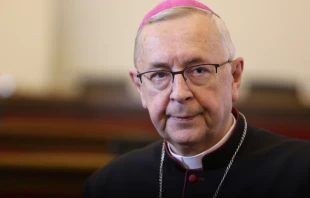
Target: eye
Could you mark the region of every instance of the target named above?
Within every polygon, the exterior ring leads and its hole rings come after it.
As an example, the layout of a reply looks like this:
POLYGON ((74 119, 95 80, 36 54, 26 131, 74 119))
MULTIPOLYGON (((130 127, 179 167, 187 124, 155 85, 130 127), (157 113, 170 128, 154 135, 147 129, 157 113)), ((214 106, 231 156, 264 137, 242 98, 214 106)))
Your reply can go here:
POLYGON ((162 80, 166 80, 166 79, 170 78, 170 73, 165 71, 153 71, 155 72, 150 72, 150 79, 154 81, 162 80))
POLYGON ((192 75, 203 75, 211 72, 209 65, 201 65, 203 66, 198 66, 190 68, 188 71, 189 74, 192 75))
POLYGON ((199 74, 206 72, 206 69, 203 67, 197 67, 193 69, 193 72, 199 74))

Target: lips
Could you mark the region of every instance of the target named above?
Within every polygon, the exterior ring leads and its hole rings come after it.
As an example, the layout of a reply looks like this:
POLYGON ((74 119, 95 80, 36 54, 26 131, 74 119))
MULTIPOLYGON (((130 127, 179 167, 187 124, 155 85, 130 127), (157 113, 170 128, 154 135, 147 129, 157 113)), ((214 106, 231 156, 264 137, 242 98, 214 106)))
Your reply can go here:
POLYGON ((198 115, 200 114, 195 114, 193 115, 170 115, 169 117, 175 120, 180 121, 186 121, 191 120, 197 116, 198 115))
POLYGON ((196 115, 192 116, 172 116, 173 118, 178 119, 189 119, 194 117, 196 115))
POLYGON ((204 110, 203 109, 192 107, 180 106, 176 108, 167 108, 166 115, 167 116, 166 118, 175 120, 176 121, 189 121, 195 118, 204 114, 204 110))

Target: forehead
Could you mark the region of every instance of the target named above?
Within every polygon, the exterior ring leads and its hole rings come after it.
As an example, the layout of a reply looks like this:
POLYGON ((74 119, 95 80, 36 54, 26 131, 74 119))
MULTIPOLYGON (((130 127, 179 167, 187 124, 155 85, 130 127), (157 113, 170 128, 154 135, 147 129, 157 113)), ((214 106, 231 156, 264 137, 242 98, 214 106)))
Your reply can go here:
POLYGON ((137 65, 141 63, 144 65, 149 65, 153 62, 164 62, 170 65, 181 64, 193 58, 199 58, 208 62, 217 63, 214 61, 221 61, 225 57, 225 53, 223 49, 221 37, 219 36, 217 28, 211 19, 206 15, 197 13, 195 14, 187 15, 171 19, 148 24, 143 28, 138 41, 139 55, 137 65))

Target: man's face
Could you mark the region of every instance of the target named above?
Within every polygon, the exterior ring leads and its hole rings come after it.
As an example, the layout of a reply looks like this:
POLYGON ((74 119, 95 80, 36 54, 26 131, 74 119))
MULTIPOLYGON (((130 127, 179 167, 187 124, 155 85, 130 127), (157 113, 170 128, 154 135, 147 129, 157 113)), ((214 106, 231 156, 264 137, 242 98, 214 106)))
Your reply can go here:
MULTIPOLYGON (((185 81, 181 75, 175 75, 174 81, 170 87, 164 90, 156 90, 146 86, 147 83, 141 83, 135 76, 137 71, 131 71, 130 75, 137 87, 141 97, 144 108, 148 109, 151 119, 159 134, 171 144, 173 149, 177 153, 180 148, 188 147, 192 150, 202 151, 213 145, 224 136, 227 131, 231 126, 232 122, 231 112, 232 106, 232 101, 237 99, 239 84, 235 86, 234 72, 232 66, 233 62, 218 68, 217 73, 211 77, 207 84, 200 86, 195 86, 185 81)), ((229 56, 228 52, 223 47, 219 36, 207 16, 200 14, 186 16, 158 22, 146 25, 141 32, 139 42, 139 53, 137 61, 137 68, 140 73, 159 69, 173 71, 179 71, 198 64, 219 64, 227 61, 229 56)))

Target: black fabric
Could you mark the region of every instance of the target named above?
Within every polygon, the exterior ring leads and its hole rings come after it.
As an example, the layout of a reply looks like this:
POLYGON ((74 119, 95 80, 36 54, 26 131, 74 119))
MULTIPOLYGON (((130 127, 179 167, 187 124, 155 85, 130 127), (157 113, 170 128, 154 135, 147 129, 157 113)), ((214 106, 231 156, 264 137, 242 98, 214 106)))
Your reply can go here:
MULTIPOLYGON (((247 197, 252 198, 260 197, 269 198, 285 197, 294 198, 310 198, 310 142, 305 140, 299 140, 278 135, 248 125, 247 134, 243 144, 239 151, 231 168, 218 194, 218 198, 226 197, 233 198, 247 197)), ((158 141, 142 149, 136 150, 117 158, 107 165, 97 171, 86 181, 84 194, 84 198, 137 197, 154 198, 159 196, 159 171, 162 141, 158 141)), ((163 197, 167 198, 182 197, 186 198, 191 197, 210 197, 212 198, 224 174, 226 168, 239 143, 244 127, 244 120, 236 111, 234 113, 237 119, 237 124, 233 133, 229 140, 221 147, 217 150, 205 156, 202 161, 203 165, 203 169, 187 170, 175 159, 169 154, 167 148, 164 161, 163 188, 163 197), (196 181, 190 181, 189 176, 194 175, 196 181)))

